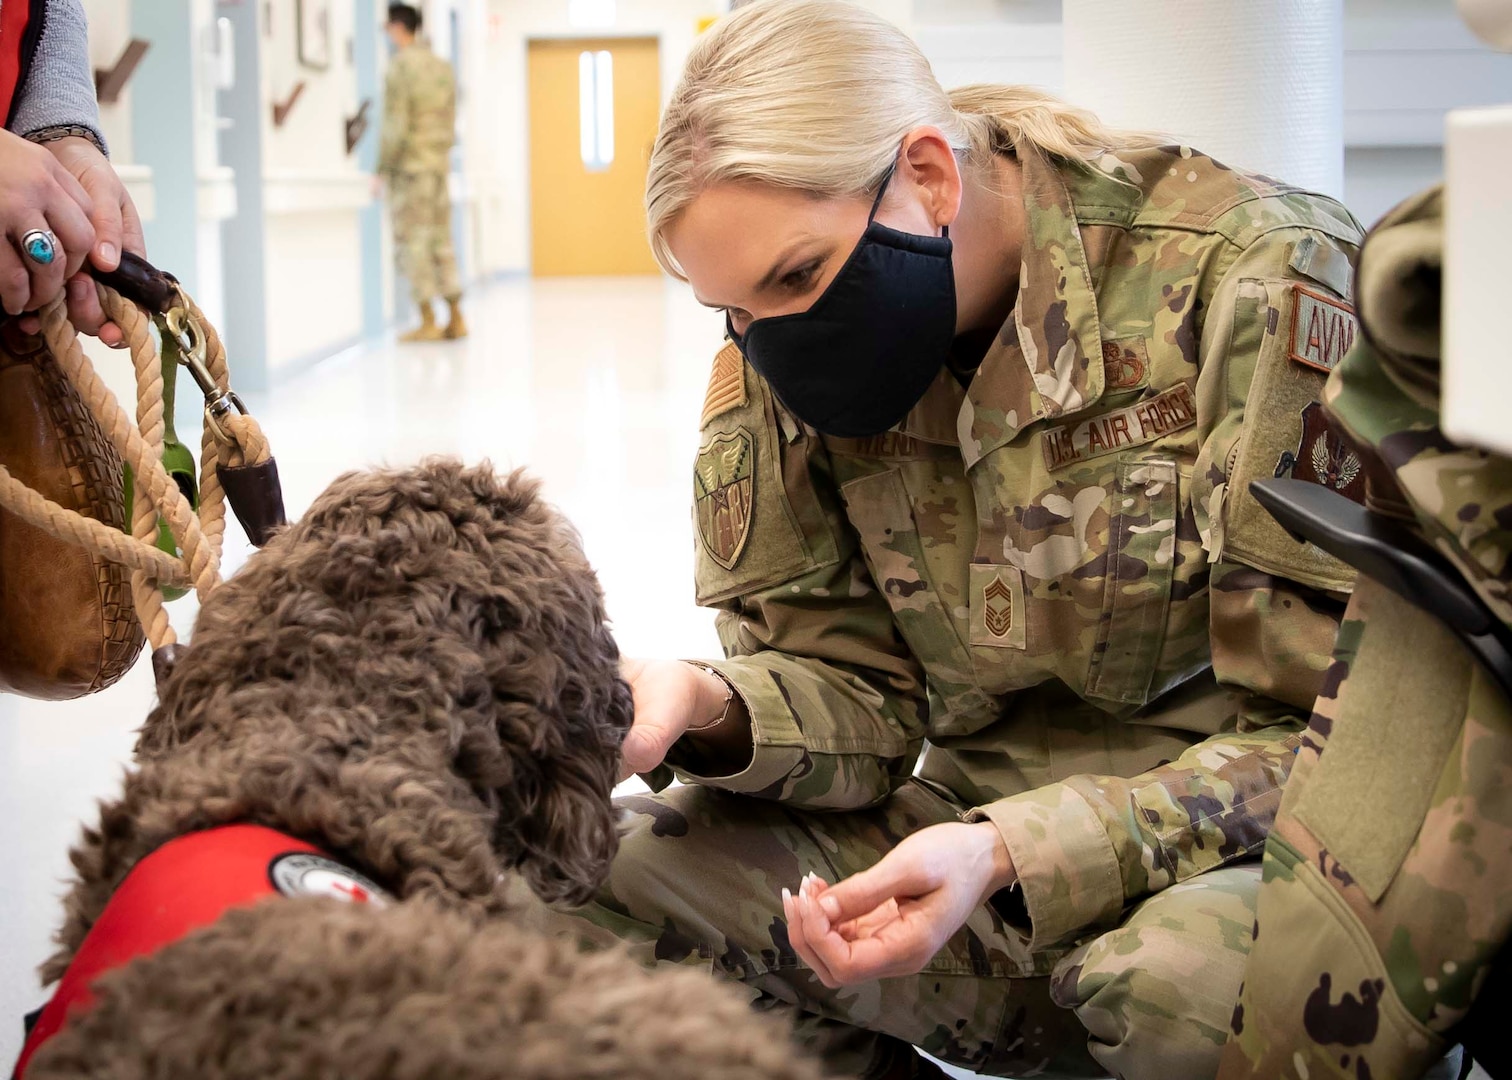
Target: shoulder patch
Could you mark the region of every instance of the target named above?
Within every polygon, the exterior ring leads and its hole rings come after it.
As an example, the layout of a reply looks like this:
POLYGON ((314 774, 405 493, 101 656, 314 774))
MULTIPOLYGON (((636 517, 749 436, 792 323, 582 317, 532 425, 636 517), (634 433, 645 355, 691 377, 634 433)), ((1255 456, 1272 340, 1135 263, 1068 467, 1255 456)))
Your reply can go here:
POLYGON ((738 347, 730 341, 717 355, 706 394, 700 425, 705 426, 712 420, 725 413, 745 405, 748 401, 744 372, 744 359, 738 347))
POLYGON ((743 554, 750 533, 754 498, 755 456, 755 441, 750 432, 743 428, 733 434, 716 436, 700 449, 695 466, 695 510, 699 536, 710 557, 725 570, 733 570, 743 554))
POLYGON ((1277 465, 1275 475, 1309 481, 1338 492, 1363 505, 1365 501, 1365 480, 1363 463, 1347 439, 1337 432, 1322 404, 1315 401, 1305 406, 1301 414, 1301 432, 1297 451, 1285 451, 1277 465))
POLYGON ((1289 355, 1291 359, 1305 366, 1327 373, 1333 370, 1352 346, 1356 333, 1357 325, 1354 308, 1342 301, 1299 285, 1293 285, 1293 314, 1289 355))

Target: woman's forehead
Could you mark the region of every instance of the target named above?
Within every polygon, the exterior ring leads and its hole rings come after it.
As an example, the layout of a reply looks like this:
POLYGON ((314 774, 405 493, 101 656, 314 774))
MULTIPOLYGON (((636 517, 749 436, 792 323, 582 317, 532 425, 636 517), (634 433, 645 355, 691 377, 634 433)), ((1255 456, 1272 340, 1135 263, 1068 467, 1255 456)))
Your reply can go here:
POLYGON ((774 268, 774 262, 791 253, 795 257, 809 247, 854 237, 866 222, 867 206, 862 200, 819 198, 788 188, 765 185, 727 183, 709 186, 690 202, 666 233, 668 246, 701 298, 715 304, 736 304, 727 298, 730 291, 750 290, 774 268))

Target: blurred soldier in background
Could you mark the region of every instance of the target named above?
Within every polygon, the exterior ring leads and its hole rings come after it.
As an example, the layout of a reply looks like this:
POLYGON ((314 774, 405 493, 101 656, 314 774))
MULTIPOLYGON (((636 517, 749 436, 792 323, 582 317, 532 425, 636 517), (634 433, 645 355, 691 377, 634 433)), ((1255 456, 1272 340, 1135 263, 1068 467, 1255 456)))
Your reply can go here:
POLYGON ((409 4, 394 3, 388 9, 387 33, 396 48, 386 78, 381 150, 377 169, 380 181, 387 181, 399 267, 408 279, 422 321, 419 327, 400 336, 400 341, 429 341, 467 336, 460 305, 461 289, 450 230, 450 204, 448 190, 449 154, 454 141, 456 86, 452 67, 418 38, 422 14, 409 4), (432 303, 439 296, 450 306, 449 323, 444 329, 436 324, 432 303))

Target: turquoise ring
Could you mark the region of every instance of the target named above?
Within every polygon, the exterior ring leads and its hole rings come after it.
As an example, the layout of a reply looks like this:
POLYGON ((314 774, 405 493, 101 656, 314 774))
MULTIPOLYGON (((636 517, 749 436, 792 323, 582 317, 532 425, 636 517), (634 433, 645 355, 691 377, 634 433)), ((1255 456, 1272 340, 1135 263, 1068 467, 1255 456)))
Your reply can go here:
POLYGON ((46 266, 54 262, 58 253, 58 244, 56 236, 49 230, 33 229, 24 234, 21 239, 21 248, 26 257, 39 265, 46 266))

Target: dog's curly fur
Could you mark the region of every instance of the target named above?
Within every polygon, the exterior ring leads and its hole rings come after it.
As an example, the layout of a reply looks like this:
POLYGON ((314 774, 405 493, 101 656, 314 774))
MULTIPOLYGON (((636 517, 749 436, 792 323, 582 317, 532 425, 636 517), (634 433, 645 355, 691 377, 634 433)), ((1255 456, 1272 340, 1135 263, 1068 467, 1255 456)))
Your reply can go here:
POLYGON ((820 1080, 817 1068, 797 1058, 776 1020, 754 1014, 737 994, 711 987, 707 973, 645 970, 618 952, 583 954, 570 943, 532 935, 503 922, 484 925, 420 899, 386 910, 306 898, 234 911, 210 927, 98 981, 96 1003, 42 1048, 28 1068, 27 1080, 78 1078, 212 1077, 216 1080, 335 1077, 363 1080, 391 1077, 441 1077, 464 1080, 820 1080))
POLYGON ((515 867, 543 900, 585 901, 606 875, 619 840, 610 796, 632 707, 596 579, 569 524, 539 498, 535 482, 439 459, 411 469, 352 473, 333 483, 298 523, 284 530, 203 604, 190 647, 173 672, 140 737, 138 768, 71 855, 77 872, 55 954, 42 969, 46 982, 58 978, 125 874, 146 854, 177 836, 227 823, 258 823, 291 833, 346 861, 401 898, 420 896, 486 914, 508 910, 503 871, 515 867))

